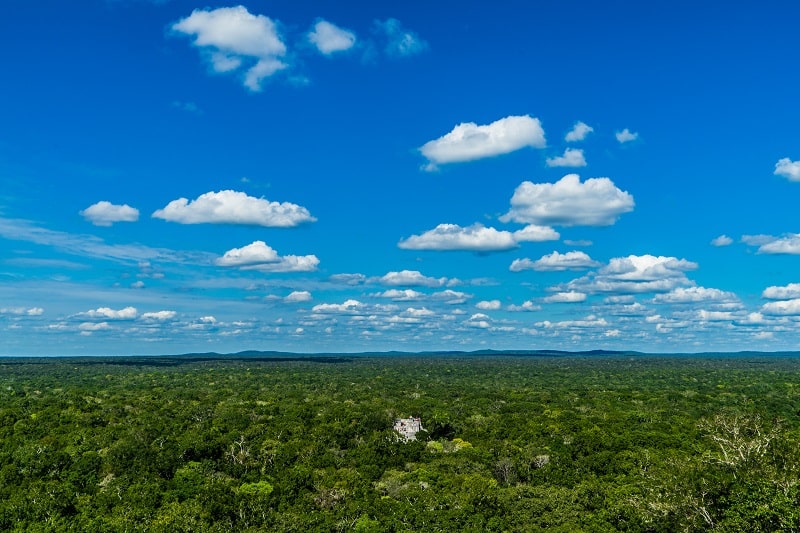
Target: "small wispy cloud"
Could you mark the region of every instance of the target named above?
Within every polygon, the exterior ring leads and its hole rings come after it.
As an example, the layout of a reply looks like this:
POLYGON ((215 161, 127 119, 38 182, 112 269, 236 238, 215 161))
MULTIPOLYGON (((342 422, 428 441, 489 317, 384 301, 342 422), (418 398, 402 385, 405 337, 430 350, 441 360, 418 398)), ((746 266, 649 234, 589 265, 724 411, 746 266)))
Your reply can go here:
POLYGON ((588 164, 585 159, 583 149, 578 149, 566 148, 563 155, 546 159, 546 163, 548 167, 584 167, 588 164))
POLYGON ((627 128, 626 128, 621 131, 616 131, 615 136, 618 142, 623 144, 625 143, 634 141, 638 139, 639 135, 638 133, 632 132, 627 128))
POLYGON ((581 121, 578 121, 569 132, 565 135, 565 141, 570 142, 575 142, 584 140, 588 134, 594 131, 595 129, 581 121))
POLYGON ((800 161, 794 161, 788 158, 781 158, 775 165, 774 174, 785 177, 791 181, 800 181, 800 161))
POLYGON ((354 47, 356 43, 356 35, 351 31, 339 27, 325 20, 320 19, 314 24, 313 29, 307 33, 308 41, 314 45, 321 54, 329 56, 337 52, 346 51, 354 47))

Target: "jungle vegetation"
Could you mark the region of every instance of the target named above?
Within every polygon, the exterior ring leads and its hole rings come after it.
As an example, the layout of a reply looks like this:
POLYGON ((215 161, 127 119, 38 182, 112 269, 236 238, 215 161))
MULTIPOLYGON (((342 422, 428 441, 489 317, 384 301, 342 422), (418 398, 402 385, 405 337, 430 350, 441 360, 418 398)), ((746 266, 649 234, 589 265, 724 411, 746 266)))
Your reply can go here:
POLYGON ((0 531, 160 532, 289 531, 391 531, 611 531, 656 532, 689 531, 800 531, 800 357, 544 356, 363 356, 316 357, 0 359, 0 531), (403 442, 391 428, 396 417, 419 416, 425 429, 415 441, 403 442))

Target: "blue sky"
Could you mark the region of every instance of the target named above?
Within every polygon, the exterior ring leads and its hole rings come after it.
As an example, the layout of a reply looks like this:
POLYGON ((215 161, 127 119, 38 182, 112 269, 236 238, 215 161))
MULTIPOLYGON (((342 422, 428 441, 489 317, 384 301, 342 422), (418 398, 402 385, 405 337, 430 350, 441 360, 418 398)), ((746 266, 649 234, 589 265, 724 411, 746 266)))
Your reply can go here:
POLYGON ((720 7, 715 2, 355 2, 269 1, 209 4, 174 0, 87 0, 79 2, 11 0, 1 20, 3 78, 0 93, 0 355, 137 354, 245 350, 321 351, 523 349, 634 349, 648 352, 800 348, 800 220, 800 108, 797 104, 796 23, 800 8, 784 2, 740 2, 720 7))

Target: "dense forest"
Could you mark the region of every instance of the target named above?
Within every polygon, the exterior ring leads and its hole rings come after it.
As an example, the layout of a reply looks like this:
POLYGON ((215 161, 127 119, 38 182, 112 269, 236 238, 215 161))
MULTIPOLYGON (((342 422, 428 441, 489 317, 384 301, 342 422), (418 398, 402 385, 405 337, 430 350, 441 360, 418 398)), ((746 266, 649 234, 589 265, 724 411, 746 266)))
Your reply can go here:
POLYGON ((581 357, 353 356, 302 358, 108 358, 0 360, 0 531, 117 531, 359 531, 800 531, 800 359, 791 357, 675 357, 642 355, 581 357), (392 429, 395 418, 419 415, 425 430, 407 443, 392 429))

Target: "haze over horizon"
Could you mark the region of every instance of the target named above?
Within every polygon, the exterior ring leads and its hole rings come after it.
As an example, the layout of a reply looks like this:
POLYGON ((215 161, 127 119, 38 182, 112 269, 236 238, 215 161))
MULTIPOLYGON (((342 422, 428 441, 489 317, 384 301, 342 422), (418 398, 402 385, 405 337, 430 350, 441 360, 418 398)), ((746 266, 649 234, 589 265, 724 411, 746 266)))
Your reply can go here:
POLYGON ((540 349, 665 352, 797 350, 800 345, 800 225, 796 217, 800 184, 800 108, 796 105, 795 26, 800 6, 771 1, 723 6, 693 2, 435 2, 382 3, 298 1, 209 4, 179 0, 92 0, 76 3, 11 0, 0 25, 4 37, 0 163, 0 355, 144 354, 255 350, 326 352, 540 349))

